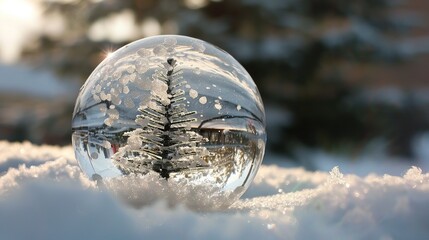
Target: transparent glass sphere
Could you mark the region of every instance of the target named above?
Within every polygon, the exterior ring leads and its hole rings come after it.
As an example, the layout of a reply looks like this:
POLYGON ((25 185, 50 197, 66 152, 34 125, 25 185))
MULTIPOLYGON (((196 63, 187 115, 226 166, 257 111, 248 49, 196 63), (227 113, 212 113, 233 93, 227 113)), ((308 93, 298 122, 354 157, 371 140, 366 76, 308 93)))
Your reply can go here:
POLYGON ((253 179, 263 159, 266 139, 264 107, 258 89, 249 74, 234 58, 224 51, 204 41, 184 36, 165 35, 141 39, 125 46, 111 54, 97 66, 80 90, 74 110, 72 124, 72 140, 76 157, 81 168, 89 178, 101 180, 133 178, 135 183, 149 178, 161 180, 177 188, 196 187, 227 198, 226 204, 230 204, 242 195, 253 179))

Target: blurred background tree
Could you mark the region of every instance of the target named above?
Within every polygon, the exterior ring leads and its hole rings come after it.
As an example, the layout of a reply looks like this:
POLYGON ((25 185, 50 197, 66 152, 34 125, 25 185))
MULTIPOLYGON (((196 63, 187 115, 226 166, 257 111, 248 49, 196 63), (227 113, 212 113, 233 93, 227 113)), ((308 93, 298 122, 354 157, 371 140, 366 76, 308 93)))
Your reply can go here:
POLYGON ((321 148, 331 151, 344 150, 358 152, 374 139, 383 139, 390 147, 392 153, 410 156, 412 139, 418 134, 429 130, 428 100, 415 91, 420 85, 416 83, 415 88, 398 91, 385 86, 405 86, 409 80, 402 77, 400 84, 394 82, 399 78, 388 74, 406 61, 413 61, 429 50, 423 35, 416 34, 416 29, 422 28, 420 15, 410 12, 406 2, 386 0, 359 0, 350 2, 338 0, 272 0, 268 1, 252 0, 223 1, 219 0, 183 0, 179 1, 159 0, 41 0, 47 18, 59 25, 62 30, 53 34, 49 32, 42 33, 36 41, 26 47, 24 58, 34 65, 53 69, 61 75, 77 77, 84 81, 107 53, 137 39, 158 34, 181 34, 203 39, 224 49, 235 57, 249 71, 259 88, 267 108, 269 149, 278 152, 293 154, 297 147, 321 148))

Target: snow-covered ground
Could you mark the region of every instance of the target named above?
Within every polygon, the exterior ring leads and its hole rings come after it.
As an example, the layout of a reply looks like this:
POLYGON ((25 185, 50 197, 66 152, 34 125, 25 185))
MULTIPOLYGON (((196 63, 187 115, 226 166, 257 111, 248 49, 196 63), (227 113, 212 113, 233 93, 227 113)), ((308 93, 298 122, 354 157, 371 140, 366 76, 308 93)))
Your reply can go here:
POLYGON ((229 208, 221 211, 203 212, 192 211, 183 206, 172 206, 161 200, 137 209, 127 206, 111 194, 99 190, 83 176, 74 159, 74 154, 71 147, 36 146, 29 143, 10 143, 2 141, 0 145, 0 239, 258 239, 429 239, 429 174, 415 167, 404 169, 404 176, 377 175, 359 176, 353 174, 343 175, 341 169, 335 168, 328 172, 309 172, 299 168, 288 168, 277 165, 275 160, 268 158, 269 165, 262 165, 254 182, 245 195, 248 199, 241 199, 229 208))

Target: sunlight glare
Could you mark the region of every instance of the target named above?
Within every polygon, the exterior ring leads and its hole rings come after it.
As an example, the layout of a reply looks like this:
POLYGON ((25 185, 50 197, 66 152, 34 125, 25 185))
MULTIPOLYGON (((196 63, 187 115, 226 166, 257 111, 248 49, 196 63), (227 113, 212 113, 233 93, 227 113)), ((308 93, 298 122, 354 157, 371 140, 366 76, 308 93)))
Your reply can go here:
POLYGON ((106 54, 106 58, 108 58, 112 56, 113 54, 113 52, 108 51, 106 54))
POLYGON ((113 47, 109 47, 107 48, 102 50, 101 57, 102 55, 102 59, 106 59, 112 57, 116 49, 112 48, 113 47))

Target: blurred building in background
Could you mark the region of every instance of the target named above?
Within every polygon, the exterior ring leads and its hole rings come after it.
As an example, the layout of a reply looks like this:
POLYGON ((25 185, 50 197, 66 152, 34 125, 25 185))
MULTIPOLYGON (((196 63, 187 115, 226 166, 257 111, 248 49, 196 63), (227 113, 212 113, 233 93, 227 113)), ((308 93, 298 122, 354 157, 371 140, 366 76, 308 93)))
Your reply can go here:
MULTIPOLYGON (((387 146, 391 154, 413 157, 413 141, 429 130, 429 69, 426 65, 429 58, 429 3, 417 0, 361 0, 349 2, 338 0, 273 0, 269 1, 249 0, 230 1, 222 0, 57 0, 0 0, 0 56, 5 64, 23 64, 39 70, 34 76, 46 71, 56 72, 55 78, 61 78, 69 93, 56 95, 48 92, 62 92, 49 84, 43 89, 50 90, 43 96, 29 95, 25 92, 7 90, 13 82, 18 81, 19 75, 2 73, 19 68, 9 65, 0 67, 0 139, 17 140, 28 139, 36 143, 65 144, 70 142, 70 121, 73 99, 77 94, 76 79, 82 84, 91 72, 108 53, 136 39, 159 34, 182 34, 202 39, 218 46, 230 53, 250 72, 259 88, 266 105, 268 125, 268 150, 294 155, 300 147, 357 153, 376 140, 387 146)), ((26 77, 29 86, 37 86, 43 81, 36 77, 26 77)))

